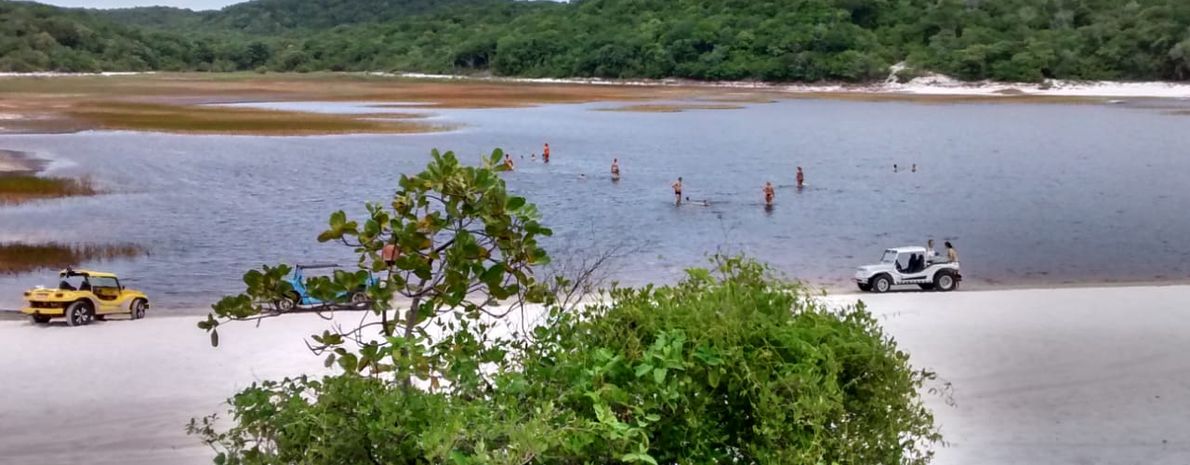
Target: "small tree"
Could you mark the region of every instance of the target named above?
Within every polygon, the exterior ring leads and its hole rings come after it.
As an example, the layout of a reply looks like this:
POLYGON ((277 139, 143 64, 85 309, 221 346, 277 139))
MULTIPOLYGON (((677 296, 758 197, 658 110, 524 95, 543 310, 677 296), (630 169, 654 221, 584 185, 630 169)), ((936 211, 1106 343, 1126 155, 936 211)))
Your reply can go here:
MULTIPOLYGON (((448 313, 452 315, 451 327, 476 328, 475 332, 461 331, 450 334, 456 341, 481 338, 486 330, 483 316, 500 318, 527 302, 539 303, 548 300, 547 288, 534 279, 533 267, 548 263, 547 253, 538 245, 537 238, 552 233, 539 223, 537 209, 523 198, 509 195, 501 177, 503 152, 497 148, 480 167, 462 166, 453 154, 434 151, 426 170, 414 176, 402 176, 391 202, 366 204, 367 218, 361 222, 349 219, 343 210, 331 214, 328 228, 317 237, 320 242, 336 242, 353 249, 359 256, 357 272, 338 270, 332 276, 311 278, 307 285, 310 295, 325 302, 342 302, 352 293, 364 289, 379 320, 314 336, 316 354, 328 351, 327 366, 337 361, 346 372, 391 373, 407 384, 415 377, 437 384, 441 376, 456 384, 478 381, 479 370, 451 370, 430 343, 425 327, 448 313), (367 329, 374 328, 379 339, 370 339, 367 329), (358 349, 345 348, 345 342, 355 342, 358 349)), ((246 292, 221 299, 200 326, 210 333, 214 346, 218 344, 217 327, 224 322, 261 319, 277 315, 283 302, 295 299, 293 288, 285 279, 291 268, 284 264, 245 273, 246 292)), ((499 360, 499 345, 465 344, 478 362, 499 360)))

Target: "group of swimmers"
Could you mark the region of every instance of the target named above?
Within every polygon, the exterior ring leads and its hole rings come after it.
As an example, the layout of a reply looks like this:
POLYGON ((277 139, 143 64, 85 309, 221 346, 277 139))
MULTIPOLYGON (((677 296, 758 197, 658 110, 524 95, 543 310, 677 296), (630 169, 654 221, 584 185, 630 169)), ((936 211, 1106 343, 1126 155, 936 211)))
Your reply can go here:
MULTIPOLYGON (((762 189, 762 193, 764 197, 764 202, 766 207, 772 207, 775 197, 775 188, 771 181, 766 181, 762 189)), ((675 197, 675 205, 680 206, 683 200, 682 189, 683 178, 679 177, 672 185, 675 197)), ((802 166, 797 166, 795 176, 797 189, 803 189, 805 186, 805 174, 802 166)), ((613 162, 613 178, 618 179, 619 174, 618 163, 613 162)), ((703 200, 698 203, 704 206, 709 206, 709 201, 703 200)), ((685 197, 685 201, 690 201, 689 197, 685 197)))
MULTIPOLYGON (((706 200, 692 201, 687 197, 683 197, 683 178, 679 177, 671 186, 675 197, 675 205, 681 206, 683 201, 709 207, 710 203, 706 200)), ((771 181, 766 181, 762 189, 765 207, 772 207, 775 199, 776 190, 771 181)), ((613 182, 619 181, 621 176, 621 170, 618 158, 614 158, 610 168, 611 178, 613 182)), ((799 190, 805 188, 805 172, 801 166, 797 166, 795 176, 796 186, 799 190)), ((549 163, 550 157, 550 145, 545 142, 542 153, 542 159, 544 163, 549 163)), ((505 154, 504 163, 506 169, 511 170, 515 169, 514 161, 509 154, 505 154)), ((911 172, 917 172, 916 162, 911 165, 911 172)), ((898 172, 900 168, 895 162, 893 166, 894 172, 898 172)), ((580 179, 586 179, 585 174, 579 174, 580 179)), ((536 161, 536 154, 531 154, 532 159, 536 161)))

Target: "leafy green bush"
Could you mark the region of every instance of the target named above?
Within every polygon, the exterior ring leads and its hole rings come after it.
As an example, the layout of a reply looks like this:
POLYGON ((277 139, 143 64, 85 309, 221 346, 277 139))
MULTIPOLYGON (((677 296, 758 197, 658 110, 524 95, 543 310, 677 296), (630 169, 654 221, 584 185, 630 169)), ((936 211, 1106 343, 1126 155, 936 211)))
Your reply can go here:
POLYGON ((220 432, 210 419, 192 422, 191 430, 221 451, 216 464, 357 464, 364 463, 543 464, 660 463, 697 464, 923 464, 931 459, 931 445, 939 440, 930 412, 922 405, 918 391, 932 375, 915 369, 864 307, 828 310, 805 288, 773 278, 764 266, 743 258, 717 258, 713 270, 695 269, 678 285, 611 290, 606 303, 575 311, 550 309, 543 324, 517 341, 491 339, 484 326, 462 325, 438 342, 456 349, 442 352, 456 370, 470 371, 473 382, 418 388, 352 371, 318 380, 302 378, 253 386, 231 399, 234 427, 220 432), (483 347, 509 351, 507 357, 473 358, 483 347))

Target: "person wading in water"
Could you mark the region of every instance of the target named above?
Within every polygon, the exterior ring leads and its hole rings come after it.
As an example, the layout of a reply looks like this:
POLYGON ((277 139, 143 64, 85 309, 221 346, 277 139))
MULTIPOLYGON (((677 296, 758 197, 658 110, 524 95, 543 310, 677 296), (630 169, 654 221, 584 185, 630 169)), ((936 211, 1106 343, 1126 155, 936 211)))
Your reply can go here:
POLYGON ((682 201, 682 194, 683 180, 680 176, 675 183, 673 183, 672 187, 674 191, 675 197, 675 205, 680 205, 682 201))
POLYGON ((611 179, 614 181, 618 181, 620 178, 620 167, 618 162, 618 158, 614 158, 611 167, 611 179))
POLYGON ((774 188, 771 183, 766 181, 766 183, 763 189, 763 192, 765 200, 765 205, 771 207, 775 196, 775 192, 774 188))

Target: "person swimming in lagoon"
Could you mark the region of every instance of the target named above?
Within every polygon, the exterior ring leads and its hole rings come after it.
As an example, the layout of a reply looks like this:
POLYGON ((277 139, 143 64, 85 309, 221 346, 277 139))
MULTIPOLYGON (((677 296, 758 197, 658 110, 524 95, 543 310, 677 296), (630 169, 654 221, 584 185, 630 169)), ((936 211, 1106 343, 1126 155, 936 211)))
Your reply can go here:
POLYGON ((683 180, 681 176, 672 185, 675 197, 675 205, 681 205, 682 201, 682 190, 683 186, 682 184, 683 180))
POLYGON ((705 199, 701 200, 691 200, 688 195, 684 198, 686 202, 691 205, 698 206, 710 207, 711 205, 710 201, 705 199))
POLYGON ((611 167, 611 179, 614 181, 618 181, 620 178, 620 167, 618 162, 618 158, 614 158, 611 167))
POLYGON ((796 170, 796 185, 798 189, 804 188, 804 184, 805 178, 803 170, 801 166, 798 166, 796 170))
MULTIPOLYGON (((765 205, 771 207, 773 203, 775 195, 775 190, 771 182, 766 181, 763 191, 765 201, 765 205)), ((800 174, 800 167, 799 172, 800 174)))
POLYGON ((505 168, 511 171, 511 170, 515 170, 515 167, 512 159, 509 154, 505 154, 504 163, 505 168))
POLYGON ((543 162, 545 163, 549 163, 550 157, 550 147, 548 143, 544 143, 543 154, 543 162))

